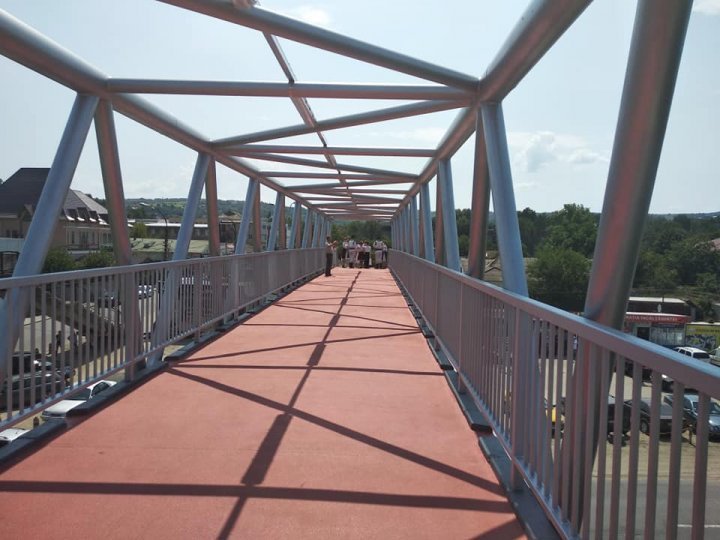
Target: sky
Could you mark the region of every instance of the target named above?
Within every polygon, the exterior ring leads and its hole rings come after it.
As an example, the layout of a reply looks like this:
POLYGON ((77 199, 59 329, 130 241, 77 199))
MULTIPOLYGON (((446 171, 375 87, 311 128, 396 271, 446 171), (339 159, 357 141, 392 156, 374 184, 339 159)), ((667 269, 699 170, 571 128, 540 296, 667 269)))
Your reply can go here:
MULTIPOLYGON (((636 6, 631 0, 595 0, 503 102, 517 208, 546 212, 560 209, 566 203, 579 203, 596 212, 601 211, 636 6)), ((287 82, 260 32, 147 0, 63 0, 0 0, 0 8, 42 33, 108 75, 115 77, 197 79, 287 82)), ((260 7, 477 77, 482 77, 529 3, 521 0, 405 0, 323 1, 261 0, 260 7)), ((720 142, 720 0, 695 0, 650 209, 652 213, 720 212, 718 157, 720 142)), ((0 55, 0 178, 6 179, 21 167, 50 167, 74 98, 74 92, 0 55)), ((116 126, 126 198, 186 197, 197 153, 116 113, 116 126)), ((211 140, 302 123, 288 99, 151 95, 144 97, 211 140)), ((299 82, 425 84, 420 79, 281 39, 281 44, 299 82)), ((435 148, 455 117, 456 110, 324 133, 330 146, 390 146, 435 148)), ((94 133, 91 129, 71 187, 102 198, 103 190, 94 133)), ((472 189, 473 137, 451 158, 456 208, 469 208, 472 189)), ((387 101, 308 99, 318 120, 402 104, 387 101)), ((427 158, 340 157, 340 162, 419 173, 427 158)), ((248 178, 218 165, 218 196, 222 199, 244 199, 248 178)), ((261 169, 306 170, 302 168, 264 162, 250 162, 261 169)), ((284 140, 290 143, 317 145, 317 137, 308 135, 284 140)), ((263 187, 261 200, 274 203, 275 193, 263 187)))

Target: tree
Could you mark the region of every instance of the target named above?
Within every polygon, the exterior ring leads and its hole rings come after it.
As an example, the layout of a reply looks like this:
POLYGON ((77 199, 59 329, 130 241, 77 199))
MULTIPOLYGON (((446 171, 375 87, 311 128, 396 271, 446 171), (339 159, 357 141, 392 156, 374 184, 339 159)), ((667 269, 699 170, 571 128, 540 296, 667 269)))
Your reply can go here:
POLYGON ((147 238, 148 234, 147 227, 145 223, 137 222, 133 224, 131 231, 131 236, 133 239, 142 238, 147 238))
POLYGON ((582 311, 589 278, 590 261, 581 254, 572 250, 563 248, 544 247, 538 251, 537 258, 528 265, 530 296, 540 301, 571 312, 578 312, 582 311))
POLYGON ((51 273, 75 270, 76 268, 76 264, 74 259, 66 249, 62 248, 51 248, 46 255, 42 271, 42 273, 51 273))
POLYGON ((714 248, 713 244, 709 242, 699 242, 695 239, 690 238, 682 241, 674 245, 668 254, 669 265, 677 272, 679 285, 695 285, 699 274, 711 273, 716 275, 720 273, 720 251, 714 248))
POLYGON ((534 257, 537 249, 541 242, 545 232, 547 218, 542 214, 538 214, 530 208, 526 208, 517 214, 524 256, 529 257, 534 257))
POLYGON ((85 269, 102 268, 114 266, 116 262, 113 253, 109 251, 101 251, 97 252, 91 252, 80 261, 80 265, 85 269))
POLYGON ((597 233, 597 217, 590 213, 589 209, 577 204, 565 204, 563 209, 549 216, 548 221, 547 235, 544 244, 551 247, 571 250, 581 254, 587 258, 592 257, 597 233))

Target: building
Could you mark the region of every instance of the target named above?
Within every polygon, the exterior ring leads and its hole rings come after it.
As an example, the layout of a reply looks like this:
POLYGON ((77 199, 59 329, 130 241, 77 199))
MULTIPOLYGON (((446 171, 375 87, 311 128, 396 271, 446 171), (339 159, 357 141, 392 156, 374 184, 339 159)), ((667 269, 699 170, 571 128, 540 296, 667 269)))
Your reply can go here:
POLYGON ((666 297, 630 297, 624 321, 624 331, 642 339, 664 346, 673 347, 685 345, 685 329, 687 324, 694 320, 695 310, 693 306, 682 299, 666 297))
MULTIPOLYGON (((2 239, 0 251, 22 251, 22 240, 26 235, 50 170, 49 168, 21 168, 0 185, 0 235, 2 239), (15 249, 6 249, 12 245, 15 249)), ((103 246, 109 246, 112 242, 107 210, 88 195, 76 190, 69 190, 59 217, 59 221, 52 238, 51 247, 59 247, 78 254, 84 254, 90 251, 97 251, 103 246)))

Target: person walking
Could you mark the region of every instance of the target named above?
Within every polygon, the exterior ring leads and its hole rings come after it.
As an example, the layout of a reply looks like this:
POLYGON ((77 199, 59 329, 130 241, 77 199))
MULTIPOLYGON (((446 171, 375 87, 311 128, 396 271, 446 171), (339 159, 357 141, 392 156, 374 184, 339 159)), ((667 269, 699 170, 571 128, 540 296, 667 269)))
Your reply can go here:
POLYGON ((325 276, 330 278, 331 274, 331 270, 333 262, 333 258, 336 245, 336 242, 332 241, 330 235, 326 239, 325 256, 326 254, 325 276))

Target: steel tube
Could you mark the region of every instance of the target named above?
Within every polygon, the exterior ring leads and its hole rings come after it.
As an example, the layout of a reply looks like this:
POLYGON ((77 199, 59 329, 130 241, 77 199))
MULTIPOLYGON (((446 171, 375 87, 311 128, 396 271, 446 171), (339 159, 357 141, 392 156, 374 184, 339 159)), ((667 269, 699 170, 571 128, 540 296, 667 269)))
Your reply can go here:
POLYGON ((443 226, 445 257, 445 266, 458 272, 462 272, 459 251, 456 216, 454 200, 453 184, 450 160, 441 160, 439 164, 438 179, 438 189, 442 191, 441 199, 443 207, 443 226))
POLYGON ((280 219, 280 212, 281 204, 284 204, 284 197, 281 193, 277 193, 276 197, 275 204, 271 226, 267 242, 267 246, 266 251, 273 251, 275 250, 277 234, 278 234, 278 226, 280 219))
POLYGON ((638 3, 635 22, 602 212, 598 232, 584 312, 586 317, 615 328, 621 327, 638 257, 640 244, 651 199, 692 4, 670 0, 642 1, 638 3))
POLYGON ((295 249, 299 242, 297 242, 297 238, 299 230, 298 224, 301 219, 301 206, 296 201, 294 204, 293 215, 290 232, 290 234, 287 245, 287 249, 295 249))
POLYGON ((210 156, 204 153, 199 153, 192 178, 180 227, 176 241, 176 244, 172 259, 173 261, 187 259, 191 239, 198 208, 200 201, 210 159, 210 156))
POLYGON ((501 103, 487 103, 482 105, 482 116, 485 136, 488 164, 500 255, 502 262, 503 287, 511 291, 526 296, 528 295, 520 234, 515 202, 507 141, 501 103))
POLYGON ((490 185, 488 165, 485 143, 484 129, 482 123, 482 112, 478 111, 476 119, 473 185, 471 209, 468 261, 468 275, 480 279, 484 279, 485 261, 485 255, 487 243, 487 235, 490 199, 490 185))
MULTIPOLYGON (((39 274, 53 237, 52 232, 56 226, 74 174, 99 100, 96 96, 77 95, 74 102, 60 142, 41 194, 26 236, 24 247, 18 258, 12 276, 25 276, 39 274)), ((7 356, 8 351, 12 351, 23 326, 29 298, 16 289, 10 292, 0 303, 0 328, 6 329, 0 335, 0 382, 5 379, 7 356)))
POLYGON ((440 186, 439 170, 436 182, 436 193, 434 243, 434 248, 436 263, 444 266, 446 262, 444 244, 444 222, 442 196, 442 190, 440 186))
POLYGON ((291 164, 312 167, 321 168, 344 171, 350 171, 396 178, 403 178, 408 182, 412 181, 417 177, 414 174, 354 165, 337 163, 331 164, 321 161, 274 154, 253 154, 246 157, 253 159, 291 164))
POLYGON ((207 217, 209 233, 209 252, 210 256, 220 256, 220 238, 219 217, 216 172, 216 164, 214 159, 210 159, 205 180, 205 191, 207 210, 207 217))
POLYGON ((312 213, 309 209, 306 213, 301 247, 304 249, 310 247, 311 235, 311 227, 312 213))
POLYGON ((106 91, 116 93, 230 96, 295 98, 367 99, 400 100, 462 100, 472 96, 471 92, 439 85, 398 85, 376 84, 312 83, 243 82, 235 81, 146 79, 108 78, 105 84, 106 91))
POLYGON ((121 266, 132 264, 132 253, 128 231, 123 185, 117 143, 112 107, 107 101, 103 100, 98 103, 94 118, 95 128, 107 207, 108 211, 114 252, 117 264, 121 266))
POLYGON ((315 127, 302 124, 220 139, 213 141, 214 147, 218 149, 282 138, 313 133, 319 130, 326 131, 391 120, 432 113, 461 107, 468 104, 460 101, 427 101, 421 102, 334 118, 318 122, 315 127))
POLYGON ((250 177, 248 183, 245 201, 243 207, 243 213, 235 244, 235 254, 243 254, 245 253, 250 224, 250 220, 252 215, 252 209, 254 205, 254 200, 258 193, 258 181, 250 177))
POLYGON ((522 79, 571 25, 590 3, 592 0, 534 0, 528 7, 488 69, 480 85, 479 98, 484 101, 501 101, 522 79))
POLYGON ((262 227, 261 204, 261 189, 258 184, 258 192, 256 195, 252 209, 253 215, 253 236, 254 252, 258 253, 262 251, 262 227))
POLYGON ((220 0, 208 0, 200 4, 189 0, 161 0, 166 3, 281 37, 397 71, 450 86, 472 91, 476 89, 478 80, 474 77, 385 49, 370 44, 256 7, 245 9, 237 9, 230 3, 220 0))
POLYGON ((419 256, 420 248, 420 234, 418 216, 418 205, 417 196, 411 199, 411 203, 409 207, 410 211, 411 219, 412 243, 412 252, 414 256, 419 256))
POLYGON ((422 223, 423 231, 424 253, 424 258, 430 262, 435 263, 435 256, 433 243, 432 226, 429 189, 429 184, 426 183, 421 186, 420 194, 421 200, 422 223))
POLYGON ((255 144, 242 145, 242 146, 227 148, 226 153, 239 156, 252 155, 262 153, 291 154, 329 154, 356 156, 381 156, 404 157, 431 157, 435 154, 435 149, 398 148, 366 147, 350 147, 332 146, 322 147, 314 146, 255 144))

